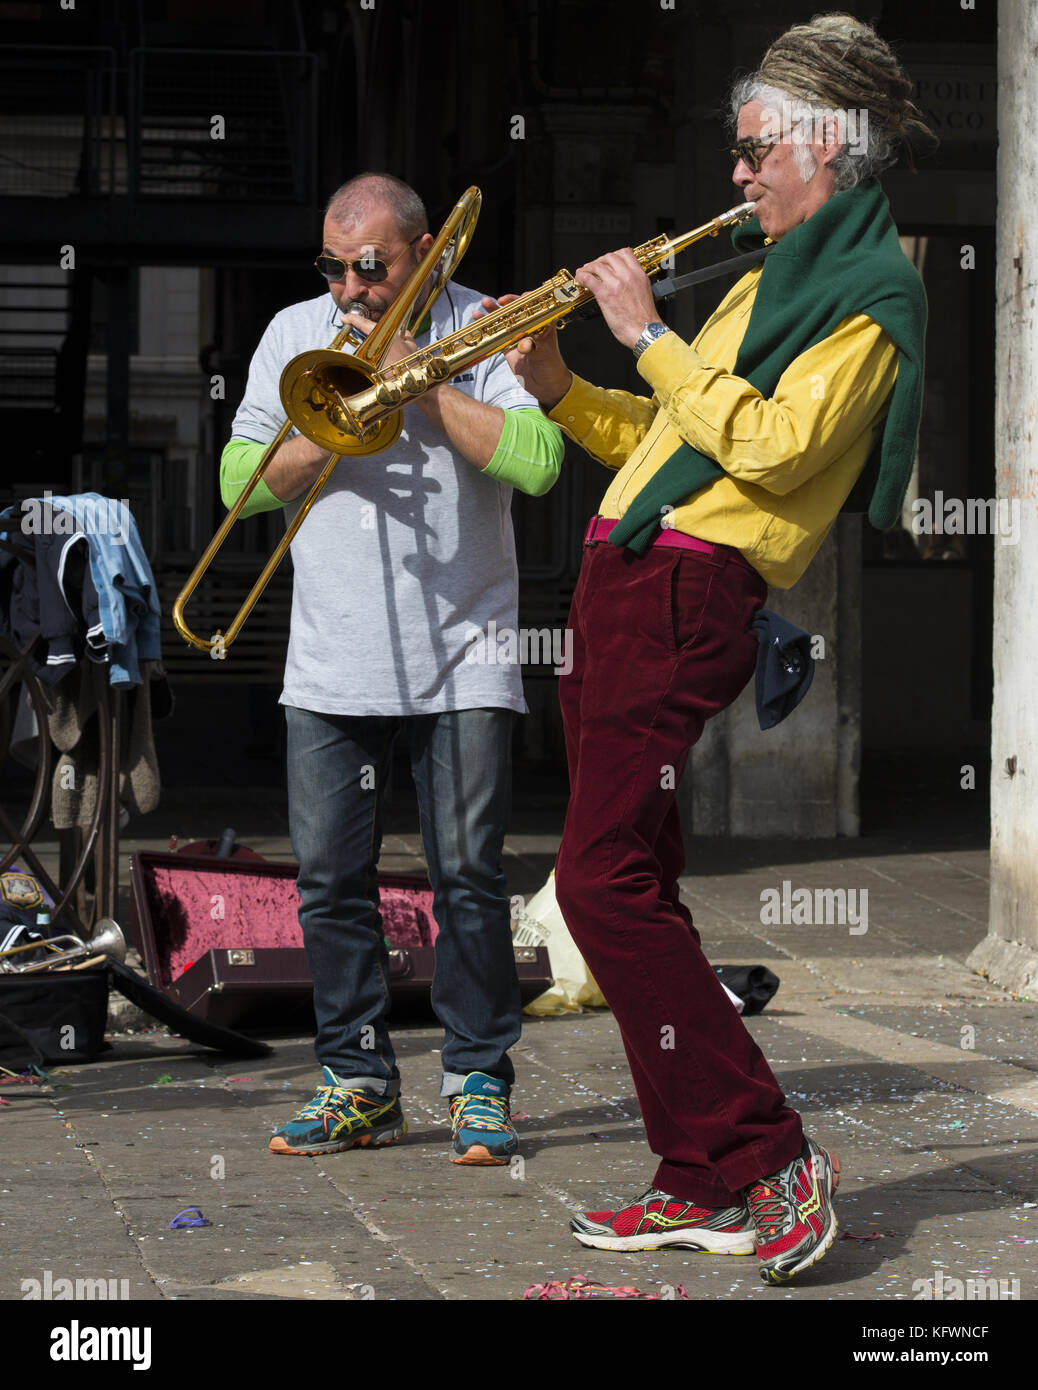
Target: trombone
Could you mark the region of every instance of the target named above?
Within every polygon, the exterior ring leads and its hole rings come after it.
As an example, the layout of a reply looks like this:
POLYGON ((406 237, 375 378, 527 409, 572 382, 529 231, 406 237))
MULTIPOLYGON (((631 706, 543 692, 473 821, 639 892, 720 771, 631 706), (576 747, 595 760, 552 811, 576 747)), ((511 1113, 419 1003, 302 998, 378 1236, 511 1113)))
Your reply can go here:
MULTIPOLYGON (((396 441, 402 427, 402 412, 360 433, 358 438, 339 438, 329 459, 225 633, 217 632, 210 641, 196 635, 184 620, 184 608, 276 454, 296 424, 291 413, 264 452, 254 472, 214 536, 175 601, 172 612, 173 625, 184 640, 219 659, 235 639, 341 458, 347 453, 361 455, 382 450, 396 441)), ((335 360, 353 364, 353 390, 367 384, 377 372, 397 332, 403 327, 409 332, 427 312, 464 257, 475 228, 481 203, 481 191, 473 185, 462 195, 431 247, 365 341, 350 355, 341 350, 354 329, 346 324, 326 351, 335 354, 335 360)), ((282 377, 282 398, 285 402, 285 376, 294 368, 298 394, 308 395, 307 373, 298 367, 310 354, 303 354, 290 362, 282 377)), ((311 409, 318 412, 326 408, 316 396, 311 409)))
MULTIPOLYGON (((595 297, 564 268, 539 288, 384 369, 381 364, 400 322, 410 313, 424 285, 423 260, 363 345, 353 354, 341 350, 349 330, 344 330, 328 349, 304 352, 288 363, 281 376, 280 395, 288 417, 173 606, 173 621, 182 638, 220 657, 237 634, 340 458, 377 453, 392 444, 401 432, 403 408, 419 396, 494 353, 501 352, 586 305, 595 297), (226 633, 206 642, 192 634, 182 619, 183 608, 270 461, 294 425, 300 433, 333 454, 226 633)), ((648 275, 653 274, 689 245, 726 227, 741 225, 754 214, 754 203, 745 202, 680 236, 658 235, 632 252, 648 275)), ((454 245, 460 246, 453 265, 464 255, 478 212, 480 193, 471 187, 459 202, 428 256, 442 262, 454 245)))

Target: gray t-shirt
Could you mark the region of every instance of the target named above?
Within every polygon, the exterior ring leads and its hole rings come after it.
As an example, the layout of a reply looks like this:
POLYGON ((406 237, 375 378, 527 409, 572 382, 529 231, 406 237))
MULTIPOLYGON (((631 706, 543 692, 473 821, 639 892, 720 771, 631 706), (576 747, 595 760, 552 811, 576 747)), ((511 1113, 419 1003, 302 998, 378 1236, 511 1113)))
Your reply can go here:
MULTIPOLYGON (((473 634, 516 630, 518 577, 510 509, 512 489, 485 475, 459 454, 415 405, 409 405, 399 439, 384 452, 340 461, 291 545, 294 579, 290 640, 281 703, 315 712, 345 715, 411 715, 490 706, 526 713, 518 664, 471 659, 474 653, 489 650, 473 634)), ((329 345, 341 325, 341 315, 329 293, 277 313, 266 330, 251 363, 246 392, 233 424, 232 438, 268 443, 285 419, 278 388, 282 369, 297 353, 329 345)), ((504 408, 537 408, 499 353, 453 379, 452 385, 481 401, 504 408)), ((430 331, 417 340, 423 347, 471 321, 481 295, 450 281, 433 306, 430 331)))

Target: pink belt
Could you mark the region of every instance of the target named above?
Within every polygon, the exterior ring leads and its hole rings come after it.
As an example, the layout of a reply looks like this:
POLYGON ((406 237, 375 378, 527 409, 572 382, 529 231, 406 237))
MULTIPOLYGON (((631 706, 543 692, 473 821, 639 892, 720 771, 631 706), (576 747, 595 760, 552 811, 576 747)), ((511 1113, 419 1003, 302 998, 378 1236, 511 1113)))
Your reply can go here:
MULTIPOLYGON (((726 560, 738 563, 750 570, 753 575, 757 573, 740 552, 729 546, 705 542, 695 537, 673 529, 660 527, 651 545, 691 550, 714 557, 722 562, 726 560)), ((584 538, 585 546, 606 540, 618 521, 595 516, 591 519, 584 538)))

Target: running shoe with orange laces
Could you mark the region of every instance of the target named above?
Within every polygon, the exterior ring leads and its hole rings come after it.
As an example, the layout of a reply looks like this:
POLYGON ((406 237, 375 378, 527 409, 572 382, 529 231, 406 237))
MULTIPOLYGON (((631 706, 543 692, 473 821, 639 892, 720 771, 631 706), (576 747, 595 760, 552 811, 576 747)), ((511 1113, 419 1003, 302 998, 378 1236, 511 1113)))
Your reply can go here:
POLYGON ((367 1146, 377 1147, 399 1141, 407 1131, 399 1096, 384 1096, 367 1089, 344 1087, 339 1077, 325 1065, 321 1070, 324 1082, 313 1099, 301 1108, 296 1116, 273 1135, 268 1146, 270 1151, 279 1154, 315 1156, 367 1146))
POLYGON ((449 1105, 453 1144, 452 1162, 469 1165, 508 1165, 518 1150, 519 1138, 511 1119, 509 1099, 510 1089, 503 1080, 481 1072, 473 1072, 466 1075, 462 1092, 450 1098, 449 1105))

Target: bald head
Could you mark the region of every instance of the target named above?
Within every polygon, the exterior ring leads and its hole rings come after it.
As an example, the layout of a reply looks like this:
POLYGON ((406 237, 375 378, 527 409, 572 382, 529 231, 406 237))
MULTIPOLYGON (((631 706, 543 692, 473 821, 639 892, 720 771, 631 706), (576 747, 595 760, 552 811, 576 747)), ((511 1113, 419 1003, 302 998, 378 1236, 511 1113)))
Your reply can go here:
POLYGON ((428 222, 422 201, 409 185, 389 174, 374 172, 367 172, 354 177, 335 191, 329 200, 325 218, 344 230, 348 230, 382 212, 388 212, 402 238, 407 241, 428 231, 428 222))
POLYGON ((324 254, 342 261, 346 271, 339 280, 329 281, 329 292, 344 314, 357 314, 376 322, 385 312, 435 241, 428 232, 424 206, 413 189, 395 177, 381 173, 364 173, 343 184, 330 198, 323 224, 324 254), (373 280, 362 271, 380 261, 382 278, 373 280))

